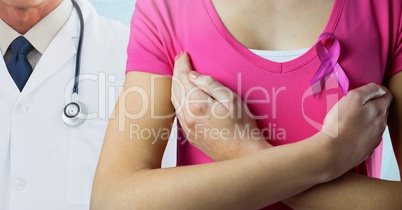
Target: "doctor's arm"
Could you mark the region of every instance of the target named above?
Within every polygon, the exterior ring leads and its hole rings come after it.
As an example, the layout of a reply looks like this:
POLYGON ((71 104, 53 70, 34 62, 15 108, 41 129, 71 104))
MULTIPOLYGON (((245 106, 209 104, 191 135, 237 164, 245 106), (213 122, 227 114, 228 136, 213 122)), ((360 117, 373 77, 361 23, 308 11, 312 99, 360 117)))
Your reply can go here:
MULTIPOLYGON (((366 176, 350 173, 346 174, 328 183, 316 186, 288 200, 284 200, 286 204, 295 209, 353 209, 357 208, 362 209, 402 209, 402 201, 401 197, 402 191, 402 181, 389 181, 371 178, 366 176)), ((401 87, 402 81, 402 73, 399 73, 390 78, 388 86, 393 95, 393 101, 390 107, 389 121, 388 124, 392 143, 396 158, 398 163, 400 174, 402 174, 402 112, 402 91, 401 87)))
MULTIPOLYGON (((166 77, 160 78, 151 84, 153 74, 137 72, 127 73, 124 89, 115 108, 114 114, 109 123, 94 181, 91 203, 91 209, 257 209, 286 198, 316 185, 333 179, 359 163, 369 154, 378 142, 361 139, 350 139, 341 137, 333 139, 322 133, 313 136, 303 141, 285 146, 269 148, 257 140, 245 141, 242 145, 255 149, 252 144, 267 148, 238 158, 207 164, 164 169, 160 168, 163 154, 168 136, 160 136, 156 139, 152 136, 142 136, 137 134, 142 132, 156 131, 170 128, 174 117, 162 119, 156 119, 152 117, 151 107, 155 110, 157 115, 168 115, 174 112, 171 102, 170 92, 172 80, 166 77), (352 152, 348 147, 365 141, 360 151, 352 152), (142 117, 133 117, 134 113, 141 113, 143 109, 147 110, 142 117), (151 99, 155 99, 156 103, 151 106, 151 99), (342 155, 330 151, 342 151, 342 155), (337 168, 329 167, 334 165, 341 166, 337 168), (140 129, 133 133, 133 128, 140 129)), ((349 109, 357 111, 363 116, 364 121, 354 126, 346 121, 341 122, 341 127, 351 127, 358 129, 380 121, 364 113, 368 111, 378 111, 378 105, 371 103, 371 109, 359 109, 360 100, 368 100, 380 96, 373 86, 372 91, 367 91, 349 100, 349 109)), ((175 67, 175 75, 186 78, 191 67, 187 65, 188 61, 188 56, 181 57, 181 68, 175 67), (183 67, 187 72, 179 71, 183 67)), ((351 114, 342 116, 348 118, 357 117, 351 114)))

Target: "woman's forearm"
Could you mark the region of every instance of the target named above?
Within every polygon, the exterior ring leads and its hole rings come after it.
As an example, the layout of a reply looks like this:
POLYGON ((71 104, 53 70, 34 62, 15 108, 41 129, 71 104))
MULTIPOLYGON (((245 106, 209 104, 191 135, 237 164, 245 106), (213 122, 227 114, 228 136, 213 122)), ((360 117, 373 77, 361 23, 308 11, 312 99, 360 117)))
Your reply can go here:
POLYGON ((359 175, 350 172, 328 183, 318 185, 304 192, 284 201, 283 202, 292 208, 298 210, 309 209, 337 209, 359 209, 372 210, 382 209, 387 210, 402 209, 402 201, 401 197, 402 193, 402 183, 400 182, 382 180, 359 175))
POLYGON ((323 134, 318 134, 304 141, 284 146, 267 149, 241 158, 208 164, 167 169, 145 169, 134 172, 126 178, 119 178, 111 173, 107 176, 98 177, 95 181, 91 205, 93 209, 258 209, 301 192, 319 183, 326 181, 334 177, 326 169, 328 158, 326 153, 319 151, 325 151, 323 138, 328 138, 323 134))

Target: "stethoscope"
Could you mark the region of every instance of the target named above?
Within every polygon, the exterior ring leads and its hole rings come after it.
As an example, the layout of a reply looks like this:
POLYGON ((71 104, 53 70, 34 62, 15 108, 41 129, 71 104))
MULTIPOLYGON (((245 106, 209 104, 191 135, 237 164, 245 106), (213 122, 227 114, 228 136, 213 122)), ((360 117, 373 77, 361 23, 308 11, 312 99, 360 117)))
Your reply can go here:
POLYGON ((81 60, 81 52, 84 33, 84 21, 82 12, 79 6, 75 0, 71 0, 74 7, 77 12, 79 18, 80 24, 80 32, 77 53, 77 57, 75 70, 74 85, 72 93, 72 102, 68 103, 64 108, 62 112, 62 118, 66 125, 71 126, 77 126, 81 124, 86 120, 88 113, 87 108, 85 104, 77 100, 79 89, 80 64, 81 60))

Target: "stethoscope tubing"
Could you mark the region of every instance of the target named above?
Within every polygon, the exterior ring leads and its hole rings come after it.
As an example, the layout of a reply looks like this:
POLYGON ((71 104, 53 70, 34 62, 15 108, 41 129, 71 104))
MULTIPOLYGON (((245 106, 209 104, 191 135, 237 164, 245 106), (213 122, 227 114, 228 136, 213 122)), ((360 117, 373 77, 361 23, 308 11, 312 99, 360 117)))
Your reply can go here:
POLYGON ((74 85, 73 90, 73 94, 74 94, 78 95, 79 89, 79 81, 81 62, 81 56, 82 48, 84 33, 84 20, 82 12, 80 7, 76 1, 75 0, 71 0, 73 5, 77 12, 79 18, 80 24, 80 32, 78 45, 77 52, 76 65, 75 70, 74 85))
POLYGON ((77 51, 75 71, 74 80, 74 84, 72 92, 72 102, 68 103, 64 108, 62 112, 62 118, 66 125, 73 127, 82 124, 86 120, 87 114, 87 108, 85 104, 77 100, 78 95, 79 91, 79 81, 81 62, 81 56, 84 34, 84 20, 83 15, 81 9, 78 4, 75 0, 71 0, 72 3, 78 15, 80 24, 80 30, 78 46, 77 51), (67 109, 75 111, 73 113, 67 112, 67 109), (73 107, 73 109, 70 108, 73 107))

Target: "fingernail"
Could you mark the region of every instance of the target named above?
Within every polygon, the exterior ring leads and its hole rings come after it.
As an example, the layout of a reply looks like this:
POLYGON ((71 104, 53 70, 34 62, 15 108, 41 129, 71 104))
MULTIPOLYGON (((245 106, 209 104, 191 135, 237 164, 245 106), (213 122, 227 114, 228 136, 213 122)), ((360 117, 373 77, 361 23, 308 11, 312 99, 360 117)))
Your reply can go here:
POLYGON ((386 94, 386 91, 382 86, 379 91, 380 94, 382 95, 386 94))
POLYGON ((198 78, 200 74, 196 71, 191 71, 189 74, 190 79, 193 79, 194 80, 198 78))

